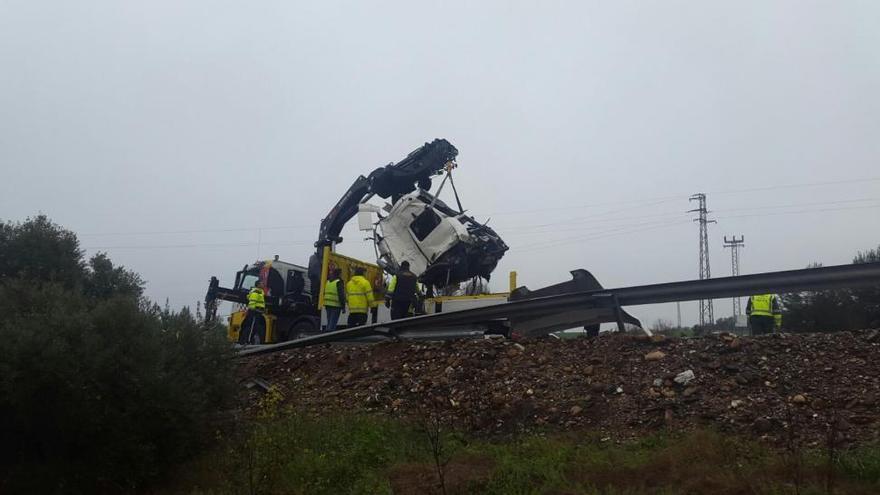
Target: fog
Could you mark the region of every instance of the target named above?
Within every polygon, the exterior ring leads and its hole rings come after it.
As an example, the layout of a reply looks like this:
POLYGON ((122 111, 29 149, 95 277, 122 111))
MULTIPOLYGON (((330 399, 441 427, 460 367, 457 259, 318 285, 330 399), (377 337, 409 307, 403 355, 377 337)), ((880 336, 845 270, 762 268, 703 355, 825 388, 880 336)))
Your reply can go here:
MULTIPOLYGON (((203 298, 210 275, 229 283, 241 265, 277 254, 289 262, 306 264, 321 220, 357 176, 400 158, 436 136, 450 140, 460 151, 455 179, 465 209, 494 227, 511 248, 498 267, 491 288, 506 291, 507 271, 517 270, 520 282, 533 288, 565 280, 570 269, 587 268, 607 287, 692 279, 698 276, 698 230, 688 197, 697 191, 708 194, 712 275, 730 275, 730 252, 722 247, 723 235, 745 236, 741 273, 800 268, 812 262, 848 264, 856 253, 880 245, 880 98, 880 35, 877 2, 302 2, 116 1, 56 2, 0 1, 0 220, 21 220, 40 213, 77 232, 88 255, 100 251, 146 278, 151 299, 189 306, 203 298)), ((338 250, 367 259, 374 253, 352 221, 338 250)), ((644 323, 676 319, 674 304, 630 308, 644 323)), ((684 325, 697 322, 696 303, 682 303, 684 325)), ((730 316, 730 300, 715 301, 715 317, 730 316)))

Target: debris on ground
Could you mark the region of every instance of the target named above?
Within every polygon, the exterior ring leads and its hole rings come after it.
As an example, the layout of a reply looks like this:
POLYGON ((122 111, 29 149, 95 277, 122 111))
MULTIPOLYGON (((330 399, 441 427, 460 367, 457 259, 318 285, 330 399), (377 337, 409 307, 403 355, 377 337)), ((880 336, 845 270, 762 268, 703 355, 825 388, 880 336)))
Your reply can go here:
MULTIPOLYGON (((624 439, 663 429, 684 430, 700 427, 751 434, 773 443, 783 443, 794 435, 815 446, 826 439, 830 428, 837 428, 842 444, 865 443, 880 439, 880 366, 877 330, 823 334, 777 334, 759 337, 737 337, 726 334, 684 339, 608 334, 596 338, 560 341, 552 338, 514 342, 495 339, 436 342, 401 342, 366 345, 330 345, 285 351, 243 361, 240 370, 243 381, 259 375, 281 389, 289 404, 311 414, 365 412, 419 420, 429 414, 464 429, 487 434, 535 431, 542 429, 590 430, 604 438, 624 439)), ((251 390, 250 399, 255 403, 259 393, 251 390)))

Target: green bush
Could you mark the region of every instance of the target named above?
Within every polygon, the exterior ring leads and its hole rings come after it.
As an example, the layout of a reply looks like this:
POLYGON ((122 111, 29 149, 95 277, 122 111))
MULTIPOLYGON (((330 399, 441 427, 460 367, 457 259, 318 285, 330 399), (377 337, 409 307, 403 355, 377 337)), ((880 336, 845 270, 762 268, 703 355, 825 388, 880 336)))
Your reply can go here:
MULTIPOLYGON (((198 451, 198 447, 211 437, 211 416, 232 397, 232 351, 219 332, 205 332, 187 309, 177 313, 151 305, 141 298, 142 283, 137 275, 113 265, 101 254, 90 261, 62 262, 66 275, 59 278, 48 260, 39 260, 40 270, 18 264, 15 272, 0 273, 0 413, 0 460, 7 471, 0 474, 0 493, 81 493, 130 491, 165 474, 170 467, 198 451), (69 273, 71 266, 81 266, 80 274, 69 273)), ((4 225, 3 259, 18 248, 14 244, 16 228, 30 233, 34 228, 4 225)), ((56 225, 40 223, 59 233, 66 247, 70 238, 56 225)), ((32 236, 51 243, 54 236, 32 236)), ((77 247, 66 251, 81 258, 77 247)))

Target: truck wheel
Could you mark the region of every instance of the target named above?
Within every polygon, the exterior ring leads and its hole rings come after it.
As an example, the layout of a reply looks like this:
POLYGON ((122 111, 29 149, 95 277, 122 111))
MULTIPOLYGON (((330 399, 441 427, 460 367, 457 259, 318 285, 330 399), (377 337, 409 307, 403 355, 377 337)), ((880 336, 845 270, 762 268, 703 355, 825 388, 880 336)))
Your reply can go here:
POLYGON ((306 337, 317 332, 317 328, 315 324, 312 320, 305 319, 299 320, 292 324, 288 332, 288 340, 295 340, 306 337))

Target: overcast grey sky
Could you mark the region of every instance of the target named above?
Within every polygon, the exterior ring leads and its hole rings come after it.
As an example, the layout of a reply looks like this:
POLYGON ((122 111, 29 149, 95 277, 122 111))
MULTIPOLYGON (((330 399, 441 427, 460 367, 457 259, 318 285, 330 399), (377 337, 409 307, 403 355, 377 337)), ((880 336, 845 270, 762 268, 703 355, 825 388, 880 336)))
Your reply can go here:
MULTIPOLYGON (((697 226, 690 221, 688 195, 705 191, 718 224, 710 226, 711 259, 714 276, 730 275, 730 253, 722 248, 722 235, 745 235, 742 273, 799 268, 815 260, 836 265, 880 243, 880 29, 880 3, 871 1, 601 2, 363 2, 79 1, 0 0, 0 219, 17 220, 41 212, 76 232, 90 254, 99 249, 148 279, 148 296, 178 306, 201 299, 211 274, 225 281, 259 254, 305 264, 322 217, 358 175, 401 157, 427 140, 444 136, 461 150, 456 180, 465 207, 483 221, 486 217, 512 248, 497 270, 493 289, 505 289, 507 270, 518 270, 521 283, 534 287, 565 280, 569 269, 586 267, 608 287, 696 278, 697 226)), ((373 252, 351 224, 339 251, 364 258, 373 252)), ((674 304, 632 309, 645 322, 675 318, 674 304)), ((683 305, 685 324, 696 321, 695 302, 683 305)), ((731 314, 728 300, 716 302, 716 318, 731 314)))

